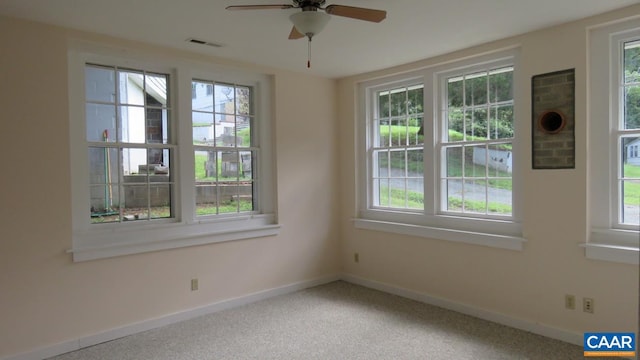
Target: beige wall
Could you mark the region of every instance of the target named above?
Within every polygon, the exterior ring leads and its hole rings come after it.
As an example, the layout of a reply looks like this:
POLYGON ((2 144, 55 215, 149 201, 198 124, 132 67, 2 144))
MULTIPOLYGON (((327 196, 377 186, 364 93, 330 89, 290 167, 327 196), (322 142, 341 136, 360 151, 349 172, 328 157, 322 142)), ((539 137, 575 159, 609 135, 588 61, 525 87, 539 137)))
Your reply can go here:
POLYGON ((339 124, 341 131, 341 178, 340 182, 342 215, 341 226, 344 272, 351 275, 383 283, 516 318, 576 333, 587 331, 635 331, 638 319, 638 266, 588 260, 578 244, 586 240, 587 233, 587 111, 586 72, 587 44, 586 27, 640 13, 640 6, 636 5, 616 12, 520 36, 400 67, 344 79, 339 82, 339 124), (515 101, 519 106, 517 117, 521 131, 517 136, 523 143, 523 153, 515 155, 514 164, 520 164, 524 182, 522 190, 524 195, 523 224, 524 236, 528 240, 523 251, 518 252, 356 229, 350 220, 356 215, 355 155, 354 150, 355 135, 353 119, 357 116, 354 96, 357 83, 372 78, 453 60, 510 46, 520 46, 520 62, 516 79, 518 89, 515 101), (576 75, 576 168, 571 170, 531 170, 530 80, 533 75, 575 67, 576 75), (574 294, 577 298, 588 297, 595 299, 595 315, 587 314, 578 309, 572 311, 564 309, 564 294, 574 294), (360 263, 353 263, 353 252, 359 252, 360 263))
POLYGON ((245 70, 274 74, 274 103, 277 164, 279 221, 282 227, 280 236, 223 243, 78 263, 74 263, 65 251, 71 247, 71 204, 67 83, 67 41, 71 36, 118 46, 135 46, 158 54, 220 62, 225 61, 73 32, 53 27, 0 17, 0 152, 1 156, 0 209, 0 358, 142 321, 275 287, 337 274, 339 270, 337 212, 335 162, 337 158, 335 81, 321 78, 244 65, 245 70), (199 277, 200 290, 192 293, 189 286, 191 277, 199 277))

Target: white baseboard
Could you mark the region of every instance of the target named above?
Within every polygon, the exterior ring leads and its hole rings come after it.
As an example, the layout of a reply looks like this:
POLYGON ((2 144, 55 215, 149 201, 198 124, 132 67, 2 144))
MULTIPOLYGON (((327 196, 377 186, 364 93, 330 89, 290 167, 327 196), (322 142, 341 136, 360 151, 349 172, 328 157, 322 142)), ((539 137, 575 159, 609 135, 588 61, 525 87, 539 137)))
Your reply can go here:
POLYGON ((418 301, 493 322, 565 342, 580 346, 583 346, 583 334, 569 331, 521 319, 510 317, 502 314, 436 297, 406 289, 389 284, 366 279, 348 274, 343 274, 341 280, 366 287, 418 301))
POLYGON ((200 307, 179 312, 131 324, 56 344, 44 347, 23 353, 0 358, 0 360, 40 360, 66 353, 138 333, 220 311, 229 309, 277 296, 340 280, 340 275, 334 275, 298 282, 275 288, 265 290, 239 297, 225 300, 200 307))

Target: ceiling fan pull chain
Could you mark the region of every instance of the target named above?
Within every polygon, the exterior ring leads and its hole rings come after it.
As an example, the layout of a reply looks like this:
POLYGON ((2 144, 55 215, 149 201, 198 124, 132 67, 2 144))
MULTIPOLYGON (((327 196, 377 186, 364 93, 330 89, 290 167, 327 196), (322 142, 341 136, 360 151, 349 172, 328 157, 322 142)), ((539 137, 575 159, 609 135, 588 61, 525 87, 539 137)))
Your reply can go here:
POLYGON ((311 49, 311 37, 309 37, 308 42, 308 55, 307 68, 310 68, 311 49))

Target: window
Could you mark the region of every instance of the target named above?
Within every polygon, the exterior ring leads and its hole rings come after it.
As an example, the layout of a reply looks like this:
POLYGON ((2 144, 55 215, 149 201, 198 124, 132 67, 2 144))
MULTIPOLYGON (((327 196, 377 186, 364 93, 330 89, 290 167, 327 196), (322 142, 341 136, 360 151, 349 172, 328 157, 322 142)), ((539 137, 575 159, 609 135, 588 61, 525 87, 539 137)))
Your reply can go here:
POLYGON ((523 241, 517 214, 517 194, 513 190, 518 177, 513 175, 516 125, 514 107, 514 76, 515 52, 504 52, 490 56, 484 56, 471 61, 462 61, 451 65, 363 83, 360 88, 364 127, 359 142, 362 155, 366 160, 358 170, 362 193, 357 227, 512 249, 521 249, 523 241))
POLYGON ((155 58, 142 53, 127 52, 128 58, 109 56, 109 50, 90 44, 72 44, 69 59, 70 126, 73 198, 73 246, 71 250, 76 261, 278 234, 278 226, 275 220, 274 178, 270 128, 270 78, 262 75, 245 73, 174 59, 163 64, 155 58))
POLYGON ((175 193, 175 185, 170 168, 172 154, 175 148, 175 141, 170 144, 170 117, 171 109, 168 94, 169 75, 150 73, 140 70, 85 64, 86 135, 89 165, 90 219, 92 223, 101 223, 148 220, 173 217, 174 207, 171 194, 175 193))
POLYGON ((634 20, 592 29, 589 34, 590 38, 590 137, 589 159, 590 165, 590 203, 600 205, 590 207, 591 233, 588 241, 585 245, 588 257, 596 259, 638 264, 639 235, 637 230, 640 223, 640 162, 638 158, 638 147, 640 140, 640 21, 634 20))
POLYGON ((443 76, 442 95, 444 99, 439 121, 443 124, 439 142, 443 165, 440 172, 441 188, 441 197, 440 212, 445 213, 449 212, 474 216, 510 216, 512 212, 512 145, 514 133, 513 66, 499 68, 490 67, 482 71, 443 76))
POLYGON ((371 159, 374 171, 372 178, 373 194, 372 202, 373 206, 384 208, 395 208, 424 210, 423 181, 424 172, 423 149, 423 135, 420 130, 423 125, 423 84, 402 86, 390 88, 384 88, 376 92, 375 97, 377 104, 373 119, 374 134, 371 159))
POLYGON ((256 117, 253 111, 253 92, 251 88, 232 84, 215 83, 196 79, 193 83, 196 88, 207 88, 206 93, 196 95, 192 102, 192 117, 196 189, 196 212, 199 216, 241 212, 254 210, 253 197, 255 180, 253 171, 255 160, 259 158, 259 149, 252 141, 251 125, 256 117))

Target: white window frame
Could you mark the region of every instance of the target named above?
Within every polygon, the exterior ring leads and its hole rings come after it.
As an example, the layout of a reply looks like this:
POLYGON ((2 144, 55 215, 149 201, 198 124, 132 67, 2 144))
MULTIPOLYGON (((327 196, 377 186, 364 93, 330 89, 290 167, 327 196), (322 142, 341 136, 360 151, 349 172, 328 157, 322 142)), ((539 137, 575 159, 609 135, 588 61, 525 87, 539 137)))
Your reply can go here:
POLYGON ((276 214, 275 181, 271 110, 272 98, 272 79, 269 75, 256 74, 213 65, 164 56, 159 61, 158 56, 132 49, 116 48, 78 40, 70 42, 68 51, 70 134, 71 186, 72 192, 72 248, 68 251, 73 254, 73 261, 83 261, 146 252, 243 239, 277 235, 279 231, 276 214), (91 224, 88 217, 89 197, 88 161, 86 136, 84 72, 86 63, 112 65, 170 74, 170 92, 172 105, 171 123, 173 134, 178 136, 171 144, 177 147, 171 169, 175 179, 175 194, 173 198, 175 217, 170 219, 101 224, 91 224), (256 113, 259 117, 254 129, 257 141, 256 145, 260 147, 256 180, 257 207, 254 212, 225 214, 220 216, 197 217, 195 207, 195 185, 191 115, 191 83, 193 78, 204 78, 250 86, 254 89, 256 113))
MULTIPOLYGON (((407 73, 362 82, 358 86, 358 114, 356 124, 358 164, 357 168, 358 192, 358 214, 353 224, 358 228, 436 239, 514 250, 522 250, 526 241, 522 236, 520 220, 520 171, 523 161, 520 142, 515 137, 513 143, 514 164, 513 175, 513 211, 511 217, 471 216, 440 212, 441 195, 439 170, 425 176, 424 211, 417 211, 413 209, 383 209, 372 206, 372 165, 369 152, 373 143, 372 138, 373 97, 380 89, 411 84, 421 81, 424 85, 424 138, 425 148, 424 155, 424 169, 441 169, 441 159, 438 134, 442 130, 439 121, 441 104, 444 100, 440 94, 443 78, 452 72, 468 71, 475 68, 514 66, 514 100, 518 97, 518 79, 517 72, 518 52, 515 48, 417 70, 407 73)), ((514 134, 523 133, 520 119, 517 101, 514 106, 514 134)))
POLYGON ((618 204, 618 164, 620 164, 619 124, 622 107, 619 76, 622 70, 621 43, 633 39, 640 39, 640 17, 632 19, 588 29, 589 61, 588 75, 589 123, 589 146, 588 150, 589 166, 589 209, 590 231, 587 242, 581 244, 586 250, 586 258, 630 264, 639 264, 640 254, 640 233, 631 226, 618 224, 619 215, 618 204))

